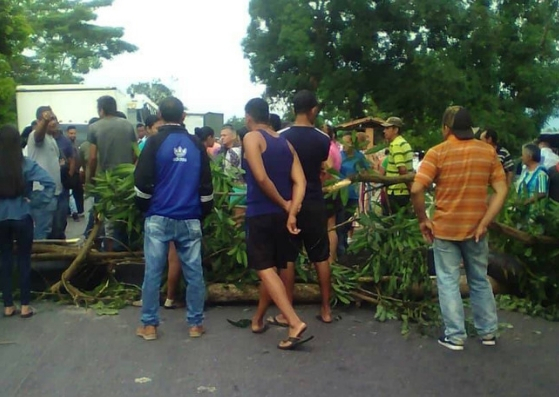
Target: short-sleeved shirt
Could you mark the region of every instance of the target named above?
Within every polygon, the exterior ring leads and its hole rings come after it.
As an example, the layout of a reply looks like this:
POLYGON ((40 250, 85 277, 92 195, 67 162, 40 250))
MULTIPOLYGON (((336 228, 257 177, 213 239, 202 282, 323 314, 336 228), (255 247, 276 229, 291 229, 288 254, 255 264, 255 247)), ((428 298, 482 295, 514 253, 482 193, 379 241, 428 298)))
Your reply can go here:
POLYGON ((60 150, 56 141, 53 137, 47 134, 42 142, 35 142, 35 130, 29 134, 27 149, 27 154, 29 158, 33 160, 48 173, 55 183, 55 195, 59 195, 63 189, 61 180, 60 161, 60 150))
POLYGON ((74 147, 72 143, 69 138, 68 138, 61 133, 59 133, 57 137, 54 138, 59 148, 61 156, 61 158, 67 159, 74 158, 75 154, 74 153, 74 147))
POLYGON ((116 117, 105 117, 89 126, 88 142, 97 146, 98 156, 98 172, 110 170, 121 164, 132 164, 134 159, 133 152, 133 145, 137 141, 133 125, 126 120, 116 117))
POLYGON ((517 182, 516 189, 518 196, 532 197, 540 194, 548 194, 548 189, 549 179, 547 174, 544 168, 538 165, 534 170, 530 171, 526 166, 522 171, 521 176, 517 182))
POLYGON ((510 172, 514 172, 515 166, 514 162, 510 153, 506 148, 498 146, 496 149, 497 154, 502 165, 506 173, 510 172))
POLYGON ((278 132, 289 141, 297 153, 301 163, 307 181, 305 197, 303 203, 322 202, 324 201, 322 190, 321 173, 322 175, 322 165, 328 158, 330 147, 330 140, 329 136, 320 130, 314 127, 302 126, 293 126, 278 132))
MULTIPOLYGON (((342 151, 341 156, 342 161, 341 163, 340 174, 344 177, 348 177, 351 175, 358 174, 362 170, 370 168, 369 164, 364 154, 360 151, 356 151, 350 156, 344 151, 342 151)), ((354 184, 350 186, 348 198, 352 200, 359 200, 359 184, 354 184)))
POLYGON ((433 233, 436 238, 445 240, 462 241, 473 237, 477 226, 487 211, 487 204, 488 186, 493 183, 505 181, 505 173, 494 148, 483 142, 474 139, 468 140, 459 140, 452 134, 446 141, 436 146, 428 151, 421 165, 415 178, 415 182, 422 184, 426 188, 435 182, 435 211, 433 221, 433 233))
MULTIPOLYGON (((413 166, 413 152, 411 147, 407 141, 401 136, 398 136, 390 143, 389 148, 388 163, 386 169, 386 176, 392 177, 400 175, 398 168, 401 167, 405 167, 408 173, 412 173, 414 171, 413 166)), ((391 195, 410 195, 409 189, 405 183, 390 185, 387 189, 387 193, 391 195)))
POLYGON ((541 149, 541 165, 546 169, 548 169, 554 166, 559 163, 559 156, 553 152, 553 150, 549 148, 545 147, 541 149))

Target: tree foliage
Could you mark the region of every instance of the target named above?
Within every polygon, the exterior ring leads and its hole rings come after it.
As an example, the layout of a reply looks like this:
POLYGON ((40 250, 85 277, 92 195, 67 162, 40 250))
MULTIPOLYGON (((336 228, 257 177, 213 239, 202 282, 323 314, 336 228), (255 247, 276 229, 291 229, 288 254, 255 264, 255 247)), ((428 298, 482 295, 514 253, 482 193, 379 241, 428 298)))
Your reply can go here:
POLYGON ((0 124, 14 121, 15 117, 13 99, 15 95, 16 82, 15 82, 10 61, 15 58, 20 56, 20 52, 24 49, 30 33, 30 29, 20 7, 11 0, 0 0, 0 124))
POLYGON ((470 0, 455 2, 444 0, 317 0, 311 1, 289 0, 250 0, 251 21, 243 44, 245 55, 250 61, 253 81, 266 84, 268 97, 277 100, 289 99, 296 90, 305 88, 317 90, 329 118, 356 118, 372 113, 401 115, 414 134, 430 134, 439 139, 440 115, 449 104, 460 104, 470 108, 477 123, 493 127, 502 132, 504 144, 513 149, 530 138, 554 112, 559 103, 558 24, 558 1, 520 0, 470 0))
POLYGON ((31 40, 23 59, 18 59, 13 65, 18 83, 25 84, 64 83, 77 83, 82 81, 82 76, 91 70, 101 68, 103 60, 108 60, 119 54, 136 51, 138 47, 121 39, 124 33, 123 28, 100 26, 95 24, 97 17, 96 10, 103 7, 111 6, 114 0, 90 0, 86 1, 72 0, 13 0, 24 8, 26 18, 32 29, 31 40))
POLYGON ((174 91, 162 83, 160 79, 156 79, 150 82, 142 82, 130 85, 127 90, 127 94, 143 94, 149 97, 153 101, 158 104, 164 99, 170 96, 174 95, 174 91))

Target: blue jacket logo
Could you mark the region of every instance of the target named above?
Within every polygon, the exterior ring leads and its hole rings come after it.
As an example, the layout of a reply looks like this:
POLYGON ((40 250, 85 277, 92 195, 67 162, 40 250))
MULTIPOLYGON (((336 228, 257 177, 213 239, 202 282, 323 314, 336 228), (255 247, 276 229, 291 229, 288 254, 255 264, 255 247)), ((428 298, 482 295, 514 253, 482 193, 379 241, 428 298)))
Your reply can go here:
POLYGON ((175 162, 187 162, 186 156, 187 152, 187 149, 180 146, 179 146, 175 148, 174 149, 174 154, 175 156, 173 160, 175 162))

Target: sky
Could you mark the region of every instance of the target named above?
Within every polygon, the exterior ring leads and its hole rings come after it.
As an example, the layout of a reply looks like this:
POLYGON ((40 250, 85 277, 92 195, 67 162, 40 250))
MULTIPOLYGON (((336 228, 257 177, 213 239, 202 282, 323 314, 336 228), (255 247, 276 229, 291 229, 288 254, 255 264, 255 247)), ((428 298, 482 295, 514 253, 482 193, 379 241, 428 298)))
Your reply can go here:
POLYGON ((241 43, 249 23, 248 0, 114 0, 113 6, 99 9, 97 24, 107 26, 122 27, 126 30, 123 39, 140 48, 134 53, 120 55, 109 61, 105 61, 102 68, 91 72, 85 76, 84 84, 95 86, 115 86, 124 91, 130 84, 158 79, 175 91, 175 95, 181 99, 191 113, 215 112, 224 113, 226 119, 232 116, 244 116, 244 106, 249 99, 262 95, 266 87, 251 83, 249 62, 244 58, 241 43))

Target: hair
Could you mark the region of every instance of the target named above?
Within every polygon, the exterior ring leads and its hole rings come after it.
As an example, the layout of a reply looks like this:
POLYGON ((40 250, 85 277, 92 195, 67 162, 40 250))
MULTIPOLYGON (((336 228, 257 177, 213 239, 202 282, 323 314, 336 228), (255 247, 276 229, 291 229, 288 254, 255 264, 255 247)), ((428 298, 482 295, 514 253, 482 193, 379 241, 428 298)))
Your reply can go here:
POLYGON ((103 96, 99 98, 98 97, 97 104, 98 110, 102 110, 105 115, 108 116, 117 116, 117 106, 116 101, 113 97, 109 96, 103 96))
POLYGON ((528 143, 523 146, 523 150, 526 150, 530 155, 532 160, 539 163, 541 160, 541 150, 537 145, 532 143, 528 143))
POLYGON ((491 138, 492 142, 495 144, 499 143, 498 142, 498 136, 496 130, 495 130, 491 128, 487 128, 484 132, 485 132, 485 137, 486 139, 491 138))
POLYGON ((421 161, 423 160, 425 156, 425 152, 424 151, 420 151, 418 154, 418 160, 421 161))
POLYGON ((144 127, 146 126, 142 123, 138 123, 136 126, 136 129, 143 127, 144 127))
POLYGON ((21 148, 21 138, 17 128, 11 125, 5 125, 0 128, 0 146, 2 149, 2 156, 0 156, 0 198, 15 198, 21 196, 25 193, 25 182, 23 172, 24 157, 21 148))
POLYGON ((72 125, 68 126, 66 130, 67 132, 72 129, 77 130, 76 126, 72 125))
POLYGON ((308 90, 300 91, 294 96, 293 101, 294 110, 295 114, 304 114, 310 111, 315 107, 319 105, 316 97, 314 93, 308 90))
POLYGON ((100 118, 98 117, 94 117, 90 119, 88 123, 88 125, 91 125, 100 120, 100 118))
POLYGON ((279 115, 274 113, 271 113, 269 117, 269 121, 270 125, 274 131, 278 131, 281 130, 281 119, 279 115))
POLYGON ((159 108, 161 115, 162 119, 166 122, 177 123, 182 123, 183 119, 184 110, 184 106, 182 102, 177 98, 171 96, 164 99, 159 103, 159 108))
POLYGON ((331 140, 335 140, 336 138, 337 133, 336 129, 332 125, 327 123, 326 125, 325 123, 325 127, 327 135, 329 136, 331 140))
MULTIPOLYGON (((144 122, 145 121, 145 127, 150 128, 154 127, 153 126, 159 119, 157 116, 153 115, 149 115, 145 118, 144 122)), ((141 124, 140 122, 139 126, 143 126, 144 124, 141 124)))
POLYGON ((209 137, 213 137, 215 136, 215 132, 212 128, 208 126, 203 126, 205 127, 198 128, 198 127, 194 129, 195 135, 201 140, 199 141, 205 142, 209 137))
POLYGON ((41 106, 37 108, 36 113, 36 119, 38 120, 42 118, 42 114, 47 111, 51 111, 52 113, 52 109, 50 106, 46 105, 45 106, 41 106))
POLYGON ((261 98, 253 98, 246 104, 245 109, 245 113, 252 117, 253 120, 257 123, 268 124, 270 119, 269 106, 265 100, 261 98))
POLYGON ((230 130, 234 136, 237 136, 237 132, 233 125, 229 124, 224 124, 221 129, 222 131, 225 130, 230 130))
POLYGON ((238 136, 240 140, 243 140, 245 135, 248 133, 248 128, 246 127, 242 127, 236 131, 238 136))
POLYGON ((32 128, 36 126, 38 124, 37 120, 33 120, 30 124, 30 125, 32 128))

